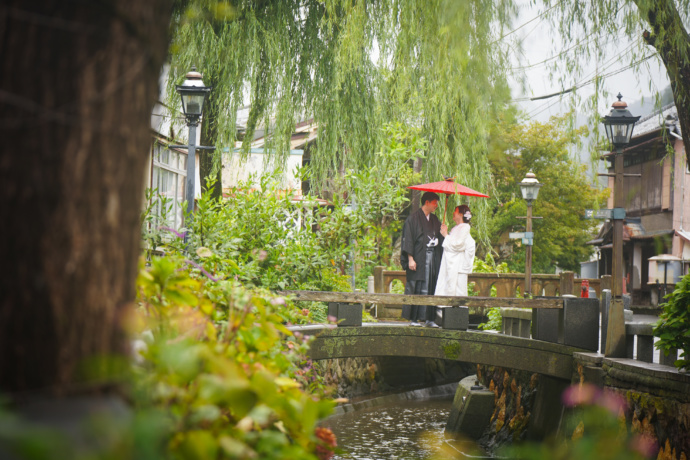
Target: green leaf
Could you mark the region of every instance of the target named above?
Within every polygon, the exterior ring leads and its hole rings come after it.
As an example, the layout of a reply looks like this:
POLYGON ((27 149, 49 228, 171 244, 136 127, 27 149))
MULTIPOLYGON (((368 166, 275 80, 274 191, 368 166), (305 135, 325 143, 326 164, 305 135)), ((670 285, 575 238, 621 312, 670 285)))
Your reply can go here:
POLYGON ((219 439, 219 445, 225 454, 234 459, 250 459, 257 458, 256 452, 252 450, 250 446, 239 440, 226 436, 221 436, 219 439))
POLYGON ((203 258, 207 258, 213 256, 213 252, 209 249, 205 247, 201 247, 197 248, 196 253, 199 257, 203 258))
POLYGON ((239 378, 225 378, 215 375, 205 374, 198 377, 199 393, 199 397, 203 400, 217 405, 228 406, 237 419, 242 418, 253 408, 257 401, 257 396, 249 384, 248 380, 239 378))
POLYGON ((179 444, 179 448, 183 458, 190 460, 205 460, 217 458, 218 453, 218 444, 216 440, 210 432, 201 430, 195 430, 180 434, 182 439, 179 444))

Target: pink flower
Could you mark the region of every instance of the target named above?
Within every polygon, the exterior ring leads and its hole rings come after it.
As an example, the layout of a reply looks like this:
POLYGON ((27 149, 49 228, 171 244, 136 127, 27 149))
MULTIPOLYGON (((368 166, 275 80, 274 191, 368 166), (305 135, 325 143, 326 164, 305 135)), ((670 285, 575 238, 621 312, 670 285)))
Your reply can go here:
POLYGON ((630 445, 631 449, 638 452, 646 458, 654 458, 657 454, 659 450, 659 446, 655 440, 649 436, 645 435, 637 435, 632 438, 630 445))
POLYGON ((621 395, 612 391, 604 390, 599 398, 596 402, 596 404, 606 409, 613 414, 617 416, 621 410, 625 410, 627 408, 627 404, 624 397, 621 395))
POLYGON ((606 409, 617 417, 621 410, 625 410, 627 406, 625 399, 620 395, 614 392, 608 390, 604 390, 592 384, 585 383, 578 385, 572 385, 565 390, 562 396, 563 404, 567 407, 572 407, 580 405, 596 405, 606 409))
POLYGON ((562 398, 563 404, 567 407, 572 407, 583 404, 593 404, 594 402, 599 396, 601 389, 594 385, 585 383, 581 385, 573 385, 567 388, 563 393, 562 398))

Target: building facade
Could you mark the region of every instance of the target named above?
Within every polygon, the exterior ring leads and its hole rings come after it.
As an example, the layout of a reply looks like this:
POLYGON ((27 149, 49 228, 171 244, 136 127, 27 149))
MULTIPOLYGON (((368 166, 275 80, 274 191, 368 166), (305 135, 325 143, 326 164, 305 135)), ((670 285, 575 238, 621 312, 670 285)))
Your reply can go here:
MULTIPOLYGON (((633 303, 640 305, 656 305, 666 292, 670 292, 674 284, 687 272, 690 261, 690 171, 688 167, 675 105, 670 105, 642 119, 636 124, 631 142, 624 151, 624 190, 626 218, 624 224, 623 247, 623 259, 624 291, 633 295, 633 303)), ((589 242, 598 248, 598 275, 612 274, 612 243, 613 233, 611 221, 605 221, 596 239, 589 242)), ((608 173, 613 173, 613 152, 602 156, 608 163, 608 173)), ((609 176, 609 188, 613 190, 614 177, 609 176)), ((613 192, 606 207, 613 208, 613 192)))

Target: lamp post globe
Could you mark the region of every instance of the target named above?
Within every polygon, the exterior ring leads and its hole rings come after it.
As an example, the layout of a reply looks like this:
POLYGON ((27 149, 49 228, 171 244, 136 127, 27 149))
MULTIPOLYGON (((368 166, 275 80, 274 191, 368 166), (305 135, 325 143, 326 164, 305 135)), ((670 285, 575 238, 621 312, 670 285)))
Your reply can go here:
POLYGON ((544 184, 540 184, 536 178, 535 174, 530 170, 526 175, 524 179, 520 183, 520 187, 523 199, 527 200, 528 206, 531 206, 533 202, 537 199, 540 187, 544 184))
POLYGON ((175 90, 180 94, 182 103, 182 109, 185 115, 188 125, 196 125, 203 112, 203 107, 207 96, 210 92, 212 88, 204 85, 201 73, 197 72, 196 68, 193 66, 191 71, 186 74, 185 80, 182 85, 177 85, 175 90))
POLYGON ((621 100, 623 96, 619 93, 617 96, 618 100, 612 104, 612 108, 608 115, 604 116, 602 122, 604 124, 606 133, 608 139, 614 147, 619 148, 629 144, 631 139, 635 123, 640 119, 639 115, 635 118, 627 108, 627 104, 621 100))

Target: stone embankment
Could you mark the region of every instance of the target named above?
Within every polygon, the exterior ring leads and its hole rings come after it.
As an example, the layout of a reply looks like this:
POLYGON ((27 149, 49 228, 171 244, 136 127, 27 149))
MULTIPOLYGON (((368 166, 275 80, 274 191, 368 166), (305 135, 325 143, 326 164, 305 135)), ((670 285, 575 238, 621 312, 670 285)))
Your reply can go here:
POLYGON ((337 396, 352 399, 376 396, 457 382, 474 371, 474 365, 438 359, 425 359, 409 357, 367 357, 365 358, 349 358, 318 360, 314 362, 314 366, 326 383, 335 387, 337 396))
POLYGON ((655 458, 673 460, 688 459, 690 451, 690 375, 679 372, 668 366, 625 359, 609 359, 595 353, 576 353, 572 381, 521 371, 489 366, 477 365, 476 381, 483 387, 469 386, 474 377, 469 377, 458 388, 452 412, 446 430, 448 434, 471 436, 487 452, 494 452, 502 446, 523 440, 540 440, 551 435, 570 437, 571 433, 558 432, 565 425, 563 419, 568 413, 563 407, 561 396, 565 388, 572 384, 595 384, 619 395, 627 402, 624 417, 628 431, 632 434, 641 434, 655 442, 658 450, 655 458), (469 428, 463 422, 468 413, 472 414, 473 420, 482 422, 469 428), (484 403, 491 398, 491 404, 484 403))

